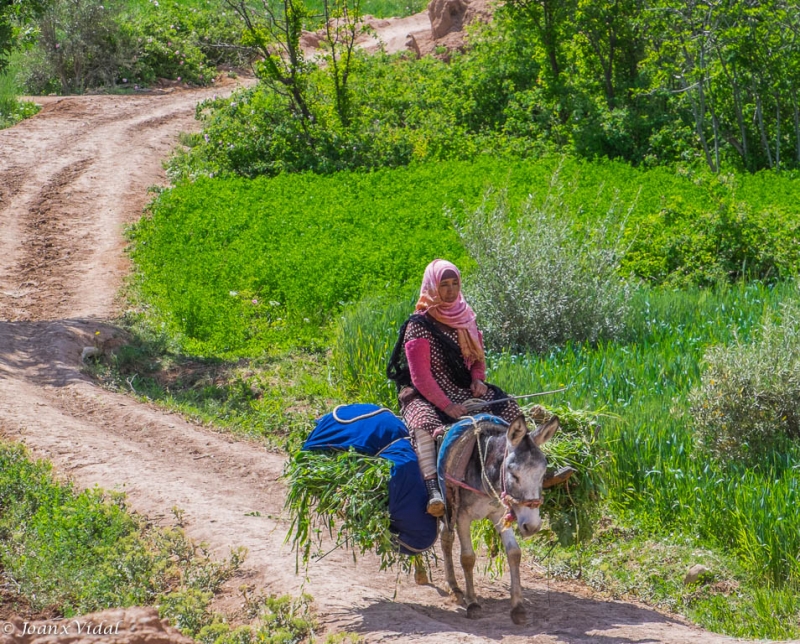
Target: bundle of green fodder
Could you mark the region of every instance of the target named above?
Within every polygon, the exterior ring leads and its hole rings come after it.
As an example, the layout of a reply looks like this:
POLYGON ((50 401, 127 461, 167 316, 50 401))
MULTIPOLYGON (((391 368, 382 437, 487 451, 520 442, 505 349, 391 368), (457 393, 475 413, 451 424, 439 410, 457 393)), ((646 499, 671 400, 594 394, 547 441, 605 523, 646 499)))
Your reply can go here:
POLYGON ((536 405, 524 408, 526 415, 540 423, 554 414, 560 418, 560 430, 542 447, 548 458, 548 469, 558 469, 565 466, 572 466, 578 472, 564 484, 545 490, 541 511, 561 545, 570 545, 587 539, 592 535, 593 525, 602 495, 603 485, 601 475, 606 453, 598 441, 600 428, 598 422, 599 412, 572 409, 567 407, 550 410, 536 405))
POLYGON ((288 481, 287 509, 291 517, 291 524, 287 539, 296 551, 298 563, 306 567, 312 559, 317 559, 334 549, 344 546, 352 550, 354 556, 370 551, 377 552, 382 570, 399 564, 404 568, 411 564, 398 551, 389 529, 388 488, 392 463, 384 458, 364 455, 351 450, 330 452, 314 451, 300 451, 287 463, 285 477, 288 481))

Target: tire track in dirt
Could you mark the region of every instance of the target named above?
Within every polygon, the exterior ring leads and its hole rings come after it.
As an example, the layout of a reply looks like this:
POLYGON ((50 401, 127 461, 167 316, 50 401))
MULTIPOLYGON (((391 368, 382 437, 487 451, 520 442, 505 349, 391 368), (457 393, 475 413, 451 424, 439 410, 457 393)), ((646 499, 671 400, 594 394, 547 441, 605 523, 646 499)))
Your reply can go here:
POLYGON ((75 237, 75 231, 80 230, 79 213, 71 204, 81 195, 70 192, 71 185, 93 164, 90 158, 74 161, 55 174, 29 204, 23 232, 22 254, 9 278, 16 286, 17 308, 26 311, 15 319, 33 319, 44 305, 43 298, 49 298, 58 293, 59 301, 63 301, 67 295, 66 285, 74 276, 71 270, 70 255, 81 250, 80 242, 75 237))
POLYGON ((147 186, 166 181, 160 163, 175 144, 178 131, 198 128, 193 118, 195 103, 218 89, 157 96, 113 97, 98 96, 54 100, 40 115, 0 134, 0 168, 2 203, 0 207, 0 435, 25 442, 36 454, 52 459, 59 474, 70 477, 80 486, 126 491, 130 507, 156 520, 171 524, 174 506, 182 510, 188 535, 203 541, 220 557, 242 545, 250 551, 242 574, 231 582, 220 608, 236 609, 242 602, 235 589, 242 583, 267 592, 296 594, 303 589, 313 594, 323 628, 355 630, 368 640, 446 644, 458 642, 606 642, 666 642, 702 644, 729 641, 642 606, 596 598, 584 588, 548 582, 528 568, 523 582, 530 623, 518 628, 509 621, 508 579, 478 581, 485 617, 468 621, 464 610, 447 599, 441 569, 434 569, 434 585, 416 587, 411 576, 380 573, 375 557, 364 557, 355 566, 349 553, 338 550, 310 567, 307 581, 295 573, 295 557, 283 543, 288 524, 281 514, 285 491, 280 480, 284 459, 260 446, 195 426, 177 416, 95 386, 81 371, 80 354, 84 346, 115 341, 120 332, 107 322, 116 312, 114 297, 127 270, 121 228, 138 217, 148 198, 147 186))

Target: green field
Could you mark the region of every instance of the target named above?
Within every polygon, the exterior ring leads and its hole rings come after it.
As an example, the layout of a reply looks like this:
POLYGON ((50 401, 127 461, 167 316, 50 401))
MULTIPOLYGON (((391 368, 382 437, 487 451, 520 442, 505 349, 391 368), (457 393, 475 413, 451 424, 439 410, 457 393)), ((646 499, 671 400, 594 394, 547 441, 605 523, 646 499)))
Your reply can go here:
POLYGON ((573 219, 576 236, 612 211, 625 229, 626 244, 630 247, 622 266, 626 272, 651 284, 704 285, 741 273, 772 280, 793 274, 800 262, 800 250, 794 241, 800 225, 792 175, 741 175, 719 178, 703 174, 680 174, 666 168, 638 170, 619 162, 593 163, 549 156, 533 162, 488 158, 471 163, 454 161, 361 173, 282 175, 272 179, 202 179, 177 186, 157 199, 150 215, 132 230, 133 257, 139 269, 136 279, 143 295, 157 307, 155 313, 192 354, 255 356, 275 344, 316 343, 343 306, 369 295, 393 293, 417 281, 430 258, 443 255, 460 264, 466 257, 450 220, 479 205, 489 189, 504 191, 513 208, 530 198, 540 202, 552 191, 561 191, 567 217, 573 219))

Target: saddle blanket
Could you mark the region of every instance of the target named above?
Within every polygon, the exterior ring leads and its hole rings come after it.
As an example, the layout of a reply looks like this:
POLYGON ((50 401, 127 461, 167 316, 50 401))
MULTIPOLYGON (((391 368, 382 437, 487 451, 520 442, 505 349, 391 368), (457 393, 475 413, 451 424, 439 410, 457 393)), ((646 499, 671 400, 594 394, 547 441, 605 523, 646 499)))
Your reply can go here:
POLYGON ((508 424, 503 419, 487 414, 477 414, 459 421, 450 426, 443 439, 437 457, 437 473, 439 485, 443 496, 446 500, 446 475, 456 481, 463 482, 467 466, 475 448, 477 437, 480 432, 507 432, 508 424))

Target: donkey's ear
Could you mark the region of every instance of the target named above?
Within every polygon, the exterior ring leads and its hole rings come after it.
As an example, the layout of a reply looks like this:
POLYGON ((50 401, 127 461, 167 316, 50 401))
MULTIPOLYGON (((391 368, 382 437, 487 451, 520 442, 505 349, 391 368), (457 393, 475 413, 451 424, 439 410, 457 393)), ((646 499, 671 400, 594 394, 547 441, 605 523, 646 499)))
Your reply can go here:
POLYGON ((537 446, 540 446, 552 438, 555 433, 559 428, 560 424, 559 420, 557 416, 552 416, 549 420, 537 429, 532 435, 532 439, 537 446))
POLYGON ((507 439, 512 449, 516 448, 517 446, 528 433, 528 428, 523 415, 519 415, 512 423, 507 431, 507 439))

